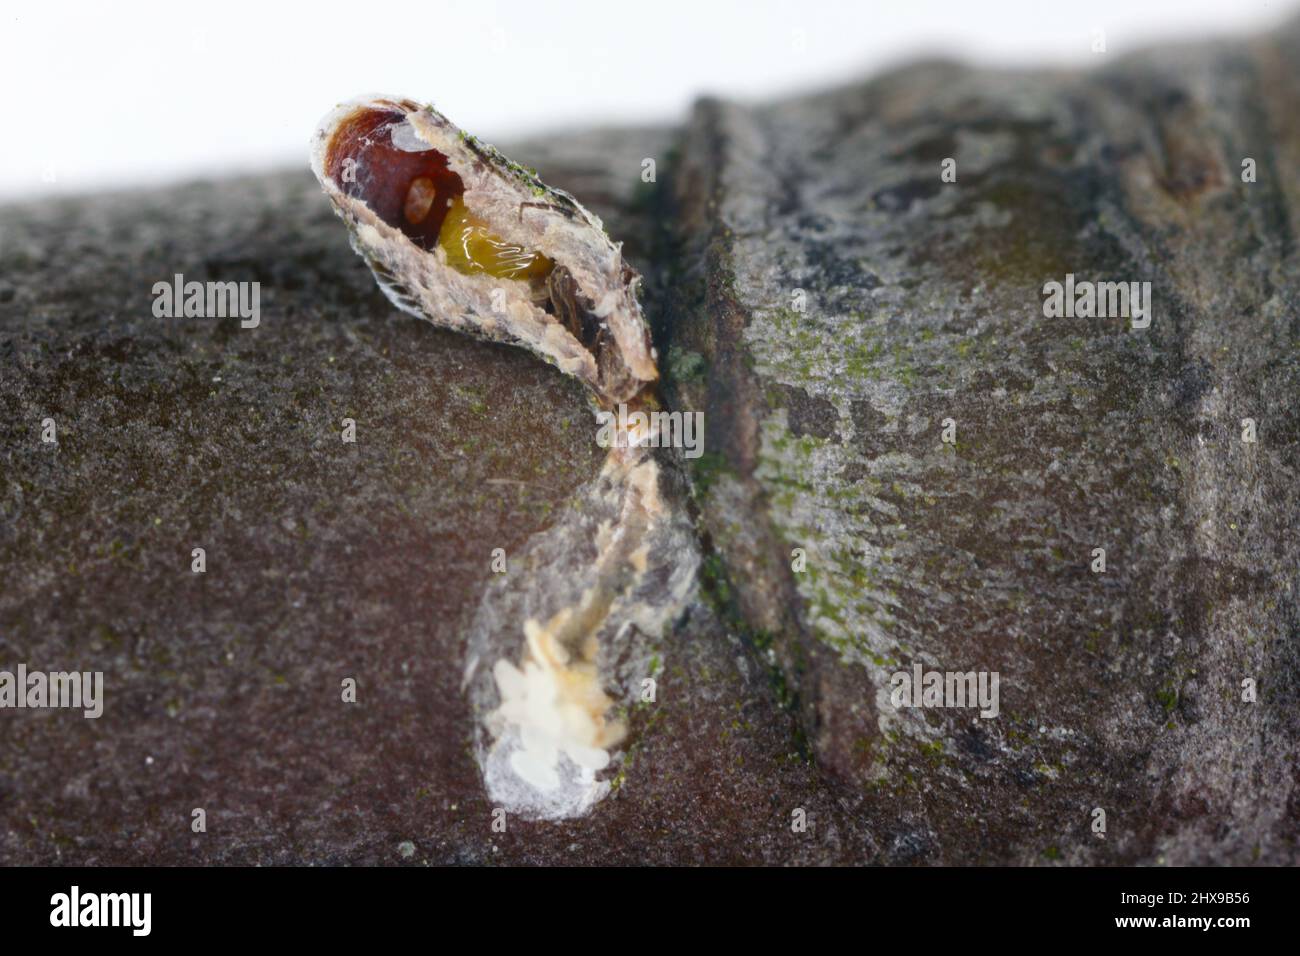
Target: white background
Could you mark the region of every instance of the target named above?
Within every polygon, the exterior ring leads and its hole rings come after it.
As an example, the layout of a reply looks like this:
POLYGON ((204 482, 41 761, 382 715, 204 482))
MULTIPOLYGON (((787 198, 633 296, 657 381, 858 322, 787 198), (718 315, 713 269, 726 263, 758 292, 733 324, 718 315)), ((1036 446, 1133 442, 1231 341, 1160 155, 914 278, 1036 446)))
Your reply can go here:
POLYGON ((682 120, 693 98, 706 92, 746 99, 793 92, 874 72, 922 54, 947 54, 984 64, 1089 66, 1157 42, 1265 30, 1295 13, 1295 4, 1252 0, 1092 0, 834 2, 827 0, 582 2, 475 0, 259 2, 85 3, 3 1, 0 23, 0 197, 13 198, 159 182, 305 163, 306 143, 317 121, 335 102, 378 91, 435 103, 457 124, 489 140, 575 125, 682 120), (1095 29, 1105 30, 1107 53, 1099 56, 1090 49, 1095 29))

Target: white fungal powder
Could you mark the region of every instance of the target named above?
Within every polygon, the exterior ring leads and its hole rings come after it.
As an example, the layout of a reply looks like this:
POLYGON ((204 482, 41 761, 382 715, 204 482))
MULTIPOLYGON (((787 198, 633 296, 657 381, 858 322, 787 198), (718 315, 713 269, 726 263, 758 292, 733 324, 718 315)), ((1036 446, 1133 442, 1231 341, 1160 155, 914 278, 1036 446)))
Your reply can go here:
POLYGON ((573 654, 556 640, 574 611, 566 608, 544 625, 532 619, 525 622, 526 649, 520 668, 507 659, 498 660, 493 669, 501 703, 487 718, 496 739, 486 759, 485 775, 490 794, 504 804, 545 817, 578 815, 585 812, 609 791, 609 783, 595 778, 610 763, 610 750, 626 735, 623 723, 605 718, 613 702, 601 688, 595 661, 596 643, 593 636, 579 654, 573 654))

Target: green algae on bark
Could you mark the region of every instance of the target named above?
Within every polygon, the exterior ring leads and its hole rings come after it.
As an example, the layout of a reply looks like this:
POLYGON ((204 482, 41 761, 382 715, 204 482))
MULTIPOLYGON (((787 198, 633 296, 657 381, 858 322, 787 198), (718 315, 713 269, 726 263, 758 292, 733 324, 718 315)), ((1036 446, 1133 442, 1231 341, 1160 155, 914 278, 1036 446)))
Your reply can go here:
MULTIPOLYGON (((820 767, 851 792, 887 783, 942 841, 973 794, 1000 819, 980 818, 977 832, 1004 834, 1022 787, 1035 786, 1041 813, 1066 817, 1079 799, 1131 822, 1106 845, 1123 859, 1250 859, 1261 844, 1279 861, 1293 858, 1297 710, 1286 691, 1267 708, 1241 701, 1241 678, 1265 673, 1289 688, 1295 664, 1297 498, 1297 287, 1293 239, 1300 182, 1295 120, 1297 23, 1285 32, 1253 43, 1160 51, 1083 74, 997 73, 938 63, 915 66, 855 87, 752 108, 708 100, 697 109, 676 194, 684 250, 701 264, 680 291, 673 346, 702 353, 712 379, 674 384, 674 399, 732 428, 712 443, 723 477, 698 490, 702 519, 750 627, 771 635, 770 653, 789 682, 820 767), (1001 672, 1002 719, 982 722, 969 711, 900 709, 890 703, 890 675, 918 663, 941 670, 1001 672), (1100 281, 1150 280, 1156 290, 1155 321, 1139 332, 1122 319, 1045 319, 1040 289, 1072 272, 1100 281), (1271 441, 1242 444, 1241 418, 1269 419, 1271 441), (1244 184, 1237 174, 1246 155, 1260 160, 1259 181, 1244 184), (1107 548, 1107 572, 1091 573, 1095 547, 1107 548), (956 182, 941 179, 942 161, 956 159, 956 182)), ((1096 858, 1082 843, 1068 859, 1096 858)))

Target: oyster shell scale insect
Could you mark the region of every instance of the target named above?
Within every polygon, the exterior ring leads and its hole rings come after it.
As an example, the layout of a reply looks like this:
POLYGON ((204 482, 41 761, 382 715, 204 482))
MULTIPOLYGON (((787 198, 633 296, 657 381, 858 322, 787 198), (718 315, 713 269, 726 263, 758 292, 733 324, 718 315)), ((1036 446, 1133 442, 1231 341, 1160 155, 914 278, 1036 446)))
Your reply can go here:
MULTIPOLYGON (((637 297, 638 276, 604 232, 601 222, 570 196, 461 131, 435 110, 401 98, 367 97, 338 107, 325 118, 313 139, 311 167, 380 285, 397 307, 437 325, 493 340, 519 344, 584 382, 596 407, 654 407, 655 355, 637 297)), ((465 686, 476 714, 475 752, 493 803, 529 818, 560 819, 584 815, 611 789, 607 778, 627 729, 614 708, 634 706, 660 655, 652 644, 683 610, 694 592, 699 558, 681 487, 666 479, 650 449, 652 433, 620 427, 600 473, 548 529, 532 537, 514 561, 530 573, 493 576, 466 637, 465 686)))
POLYGON ((658 376, 652 344, 636 293, 641 278, 622 258, 621 246, 608 239, 599 220, 565 192, 545 185, 535 174, 463 132, 433 108, 391 97, 364 97, 339 106, 324 118, 313 139, 311 166, 339 216, 347 223, 355 250, 367 261, 384 291, 399 308, 438 325, 492 340, 519 344, 586 383, 598 404, 635 403, 658 376), (457 268, 446 247, 430 238, 425 221, 410 222, 407 200, 415 190, 414 207, 421 208, 427 188, 433 190, 431 222, 458 200, 478 222, 489 223, 495 239, 553 262, 544 282, 457 268))

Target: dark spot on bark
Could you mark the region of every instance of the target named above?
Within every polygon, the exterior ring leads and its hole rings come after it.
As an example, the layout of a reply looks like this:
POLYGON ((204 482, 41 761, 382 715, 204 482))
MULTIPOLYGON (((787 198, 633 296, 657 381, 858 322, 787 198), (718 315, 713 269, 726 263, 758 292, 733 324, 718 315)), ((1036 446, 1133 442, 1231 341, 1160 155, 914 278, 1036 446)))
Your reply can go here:
POLYGON ((828 439, 838 442, 837 430, 838 414, 834 405, 825 399, 809 395, 803 388, 779 384, 772 387, 769 400, 773 407, 786 407, 790 430, 797 436, 811 435, 821 439, 828 439))
POLYGON ((877 191, 872 198, 877 207, 887 212, 904 212, 909 210, 914 203, 937 195, 942 185, 937 172, 933 179, 913 179, 896 186, 877 191))

